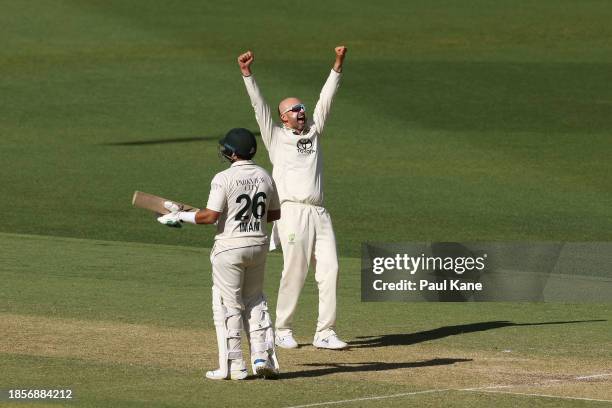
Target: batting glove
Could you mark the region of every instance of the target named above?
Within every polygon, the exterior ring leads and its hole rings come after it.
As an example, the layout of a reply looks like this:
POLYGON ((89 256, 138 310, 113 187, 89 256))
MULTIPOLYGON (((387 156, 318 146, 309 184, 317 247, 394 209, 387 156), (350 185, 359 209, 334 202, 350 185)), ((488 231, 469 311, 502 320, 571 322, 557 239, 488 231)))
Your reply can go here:
POLYGON ((179 213, 182 209, 182 207, 170 201, 166 201, 163 206, 170 211, 168 214, 158 217, 157 221, 167 226, 177 228, 182 228, 182 223, 179 217, 179 213))

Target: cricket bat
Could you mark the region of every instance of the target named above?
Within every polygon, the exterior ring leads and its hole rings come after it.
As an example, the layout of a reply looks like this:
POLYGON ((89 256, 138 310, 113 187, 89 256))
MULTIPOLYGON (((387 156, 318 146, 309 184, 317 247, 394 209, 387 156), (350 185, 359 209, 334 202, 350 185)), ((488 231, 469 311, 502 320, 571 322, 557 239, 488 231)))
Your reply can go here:
POLYGON ((171 201, 183 207, 183 211, 196 212, 200 210, 193 206, 164 198, 147 193, 139 191, 135 191, 132 200, 132 204, 134 207, 141 208, 163 215, 170 212, 164 207, 164 201, 171 201))

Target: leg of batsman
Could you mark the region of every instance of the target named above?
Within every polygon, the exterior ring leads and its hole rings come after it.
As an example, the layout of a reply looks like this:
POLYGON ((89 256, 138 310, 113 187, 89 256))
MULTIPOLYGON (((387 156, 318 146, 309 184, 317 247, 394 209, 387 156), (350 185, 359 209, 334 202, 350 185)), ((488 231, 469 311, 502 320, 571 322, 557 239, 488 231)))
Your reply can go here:
POLYGON ((246 377, 247 373, 241 350, 241 335, 243 327, 242 315, 243 307, 241 303, 241 287, 243 276, 243 270, 236 261, 234 251, 226 251, 216 255, 211 259, 213 270, 213 285, 212 294, 213 316, 216 331, 219 354, 219 369, 207 372, 206 377, 210 379, 242 379, 246 377))
POLYGON ((275 352, 274 335, 272 323, 263 289, 265 266, 265 262, 268 250, 266 246, 252 247, 253 255, 245 270, 243 285, 243 302, 245 306, 244 321, 245 328, 248 334, 253 372, 267 378, 277 378, 279 371, 279 363, 275 352))
POLYGON ((216 331, 219 355, 219 369, 214 371, 207 372, 207 378, 214 379, 241 379, 246 377, 246 370, 242 354, 241 345, 241 337, 242 327, 241 310, 237 308, 225 305, 221 296, 219 289, 213 286, 213 318, 216 331))
POLYGON ((279 365, 277 357, 275 352, 274 335, 271 318, 268 311, 267 302, 263 294, 257 299, 251 305, 247 306, 246 317, 248 321, 247 329, 249 333, 251 356, 251 361, 254 373, 259 373, 258 363, 268 364, 274 369, 266 375, 273 376, 278 375, 279 365))
POLYGON ((276 328, 277 336, 283 336, 291 331, 293 316, 295 312, 299 296, 304 284, 310 263, 315 236, 313 224, 310 220, 313 207, 294 203, 283 203, 282 208, 282 216, 278 223, 278 230, 282 245, 284 265, 281 278, 277 302, 276 317, 276 328))

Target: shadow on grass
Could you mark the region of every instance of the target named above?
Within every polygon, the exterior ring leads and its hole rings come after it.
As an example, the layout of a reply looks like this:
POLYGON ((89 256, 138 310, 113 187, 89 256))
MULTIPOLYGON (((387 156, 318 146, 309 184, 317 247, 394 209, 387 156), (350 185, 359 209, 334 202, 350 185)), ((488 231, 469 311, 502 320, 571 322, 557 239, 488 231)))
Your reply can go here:
POLYGON ((314 367, 326 367, 324 368, 300 371, 285 373, 281 373, 280 379, 289 379, 307 377, 318 377, 327 375, 340 373, 363 372, 392 370, 396 369, 426 367, 434 366, 449 365, 457 363, 473 361, 472 359, 455 359, 446 358, 442 359, 434 359, 417 362, 400 362, 396 363, 374 362, 350 363, 313 363, 303 364, 303 366, 314 367))
MULTIPOLYGON (((158 139, 154 139, 134 141, 115 142, 101 143, 101 145, 106 146, 134 146, 157 145, 164 144, 187 143, 206 141, 217 141, 223 137, 223 135, 218 135, 216 136, 207 136, 185 137, 172 138, 158 139)), ((259 136, 261 132, 257 131, 252 131, 254 135, 259 136)))
POLYGON ((599 319, 601 320, 560 321, 533 323, 516 323, 509 321, 493 321, 451 326, 445 326, 431 330, 414 333, 402 334, 393 334, 377 336, 357 336, 359 340, 349 341, 350 348, 369 348, 408 345, 416 344, 422 342, 439 339, 450 336, 476 332, 497 329, 507 327, 514 327, 548 325, 573 324, 579 323, 604 322, 608 320, 599 319))

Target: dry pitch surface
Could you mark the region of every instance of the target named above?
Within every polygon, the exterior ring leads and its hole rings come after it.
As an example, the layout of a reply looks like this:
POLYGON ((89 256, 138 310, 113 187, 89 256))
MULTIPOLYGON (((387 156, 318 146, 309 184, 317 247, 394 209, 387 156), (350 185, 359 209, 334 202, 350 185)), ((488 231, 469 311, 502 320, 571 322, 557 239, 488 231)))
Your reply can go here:
MULTIPOLYGON (((355 395, 353 399, 337 400, 333 395, 321 396, 310 403, 295 406, 359 405, 383 406, 403 400, 408 401, 429 394, 440 394, 436 398, 463 398, 467 394, 504 394, 526 399, 530 397, 556 400, 558 404, 574 401, 586 401, 612 404, 612 370, 608 361, 577 356, 573 358, 540 358, 517 356, 509 349, 499 353, 468 352, 442 348, 426 343, 413 346, 392 346, 380 348, 373 352, 370 348, 357 346, 345 352, 322 351, 303 343, 298 350, 280 351, 283 373, 279 386, 290 385, 291 381, 302 378, 324 377, 328 381, 341 380, 404 385, 409 392, 381 395, 355 395)), ((9 334, 0 345, 0 353, 5 354, 81 360, 85 362, 110 363, 121 365, 172 369, 191 377, 201 371, 203 366, 213 364, 216 357, 215 350, 204 345, 216 342, 214 332, 209 330, 167 328, 143 325, 10 314, 1 314, 0 332, 9 334)), ((235 384, 238 393, 240 384, 235 384)))
MULTIPOLYGON (((305 289, 296 326, 300 349, 279 351, 283 374, 279 381, 213 382, 202 379, 203 370, 213 368, 216 360, 215 337, 209 311, 209 267, 205 250, 157 245, 0 234, 4 250, 3 300, 0 324, 0 359, 4 387, 70 387, 75 390, 77 406, 326 406, 401 406, 414 402, 424 406, 490 406, 587 406, 612 403, 612 375, 609 306, 589 305, 495 304, 461 305, 361 303, 357 297, 359 260, 341 258, 344 272, 339 332, 352 343, 350 351, 319 351, 307 343, 316 310, 316 291, 310 280, 305 289), (56 254, 61 251, 65 258, 58 260, 56 254), (254 401, 248 398, 253 393, 259 396, 254 401)), ((280 256, 270 256, 268 292, 274 300, 280 256)))

